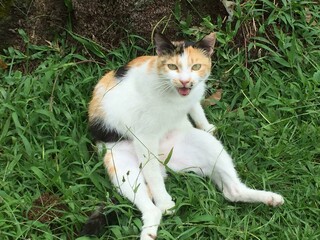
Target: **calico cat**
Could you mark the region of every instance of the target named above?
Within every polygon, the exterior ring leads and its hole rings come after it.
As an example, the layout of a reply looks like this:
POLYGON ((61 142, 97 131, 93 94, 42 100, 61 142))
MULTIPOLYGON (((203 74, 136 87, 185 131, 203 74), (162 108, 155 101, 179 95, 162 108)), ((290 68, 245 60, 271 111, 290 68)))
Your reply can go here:
POLYGON ((98 143, 106 147, 107 151, 103 160, 109 176, 112 182, 121 194, 133 202, 142 214, 143 225, 140 237, 141 240, 155 239, 162 214, 173 214, 175 204, 165 187, 165 166, 177 172, 192 171, 202 176, 209 176, 229 201, 258 202, 273 206, 284 204, 283 196, 272 192, 250 189, 239 180, 231 158, 222 145, 211 133, 216 129, 206 118, 204 111, 200 104, 206 88, 205 83, 211 72, 211 57, 217 36, 213 32, 197 42, 171 42, 162 34, 156 32, 154 39, 157 56, 142 56, 134 59, 125 66, 105 74, 95 87, 92 99, 89 105, 89 123, 91 134, 98 143), (191 124, 190 117, 196 127, 191 124), (172 157, 167 158, 168 154, 172 157))

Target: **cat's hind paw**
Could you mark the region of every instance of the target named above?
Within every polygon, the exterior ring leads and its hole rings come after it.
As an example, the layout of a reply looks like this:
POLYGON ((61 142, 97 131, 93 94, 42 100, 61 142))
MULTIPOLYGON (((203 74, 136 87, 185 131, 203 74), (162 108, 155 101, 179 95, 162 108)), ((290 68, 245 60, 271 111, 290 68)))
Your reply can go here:
POLYGON ((164 215, 170 215, 174 213, 175 212, 174 208, 175 206, 175 202, 171 200, 169 201, 168 201, 157 204, 156 205, 161 211, 164 215))
POLYGON ((263 202, 267 205, 275 207, 278 206, 282 205, 284 202, 284 198, 279 194, 274 193, 270 193, 270 196, 269 194, 268 198, 263 202))
POLYGON ((142 217, 144 224, 141 231, 140 240, 152 240, 157 238, 157 230, 161 220, 162 214, 160 210, 160 209, 155 207, 155 208, 150 209, 145 212, 142 217))
POLYGON ((157 237, 157 231, 155 231, 151 229, 143 229, 140 236, 140 240, 155 240, 157 237))

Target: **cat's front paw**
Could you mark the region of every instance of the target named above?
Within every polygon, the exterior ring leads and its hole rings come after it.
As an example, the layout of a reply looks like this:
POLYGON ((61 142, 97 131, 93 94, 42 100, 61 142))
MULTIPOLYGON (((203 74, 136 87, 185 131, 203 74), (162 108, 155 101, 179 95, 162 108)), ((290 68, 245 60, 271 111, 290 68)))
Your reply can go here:
POLYGON ((282 205, 284 203, 284 199, 281 195, 276 193, 270 192, 269 196, 265 199, 264 203, 267 205, 275 207, 278 206, 282 205))
POLYGON ((170 199, 171 200, 164 201, 157 203, 156 204, 156 205, 161 211, 164 215, 170 215, 174 213, 176 211, 173 209, 175 206, 175 202, 170 199))
POLYGON ((210 124, 207 126, 206 127, 204 130, 208 132, 213 135, 213 133, 214 135, 216 131, 216 127, 212 124, 210 124))
POLYGON ((140 236, 140 240, 153 240, 157 238, 157 230, 151 229, 143 229, 140 236))

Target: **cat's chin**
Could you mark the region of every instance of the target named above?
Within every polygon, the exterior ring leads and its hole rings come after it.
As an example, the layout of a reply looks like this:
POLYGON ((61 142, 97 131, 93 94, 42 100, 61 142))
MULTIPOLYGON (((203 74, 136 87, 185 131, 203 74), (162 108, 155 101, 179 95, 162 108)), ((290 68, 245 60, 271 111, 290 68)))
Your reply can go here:
POLYGON ((177 88, 178 93, 182 96, 186 96, 189 95, 189 94, 191 90, 191 88, 190 88, 180 87, 182 88, 177 88))

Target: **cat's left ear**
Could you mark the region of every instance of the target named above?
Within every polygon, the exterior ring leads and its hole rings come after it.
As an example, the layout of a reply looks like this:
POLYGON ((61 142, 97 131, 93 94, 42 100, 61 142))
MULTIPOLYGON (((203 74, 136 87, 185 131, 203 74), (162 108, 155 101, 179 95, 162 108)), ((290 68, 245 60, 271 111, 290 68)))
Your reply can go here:
POLYGON ((213 32, 203 38, 199 41, 195 43, 195 47, 198 48, 203 49, 210 57, 213 53, 213 51, 216 40, 216 34, 217 33, 213 32))
POLYGON ((158 32, 154 34, 154 40, 157 54, 160 55, 170 54, 170 53, 174 52, 175 48, 175 47, 171 42, 171 41, 167 39, 164 35, 158 32))

